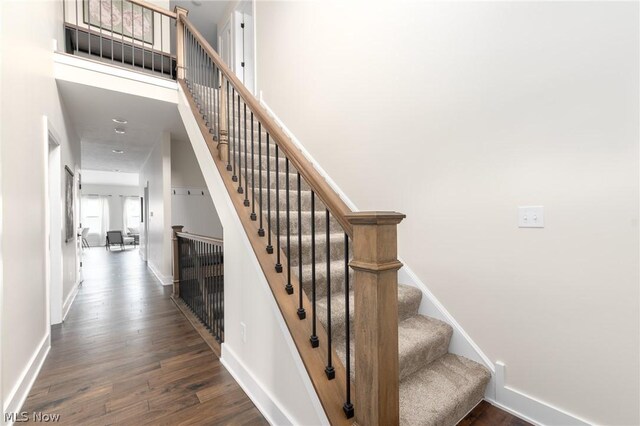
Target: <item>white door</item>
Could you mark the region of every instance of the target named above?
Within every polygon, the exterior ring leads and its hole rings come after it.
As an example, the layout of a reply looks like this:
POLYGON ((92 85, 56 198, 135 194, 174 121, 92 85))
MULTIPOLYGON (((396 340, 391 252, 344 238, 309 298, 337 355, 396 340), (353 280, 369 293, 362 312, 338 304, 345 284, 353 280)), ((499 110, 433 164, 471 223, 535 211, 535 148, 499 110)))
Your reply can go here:
POLYGON ((242 13, 240 16, 242 20, 240 24, 241 39, 240 56, 241 78, 244 84, 251 92, 255 94, 254 85, 254 33, 253 18, 251 14, 247 13, 242 13))
POLYGON ((57 324, 63 321, 63 280, 62 239, 63 229, 62 181, 60 147, 56 140, 50 137, 48 143, 49 150, 48 154, 47 177, 48 192, 46 206, 48 215, 47 238, 47 280, 48 286, 50 324, 57 324))
POLYGON ((231 40, 232 40, 231 25, 230 18, 225 24, 222 29, 218 38, 218 45, 219 53, 221 57, 226 64, 233 69, 232 57, 232 53, 231 49, 232 45, 231 40))

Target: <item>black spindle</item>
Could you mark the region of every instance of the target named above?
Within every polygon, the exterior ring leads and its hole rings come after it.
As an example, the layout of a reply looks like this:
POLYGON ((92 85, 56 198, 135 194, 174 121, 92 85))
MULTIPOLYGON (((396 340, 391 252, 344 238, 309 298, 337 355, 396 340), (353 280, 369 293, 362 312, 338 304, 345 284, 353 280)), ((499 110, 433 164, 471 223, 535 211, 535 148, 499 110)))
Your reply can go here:
POLYGON ((334 379, 335 377, 335 371, 332 365, 332 342, 331 319, 331 272, 330 241, 330 214, 328 209, 325 210, 326 220, 325 219, 326 227, 326 270, 327 300, 327 360, 328 360, 325 372, 329 380, 334 379))
MULTIPOLYGON (((272 254, 273 252, 272 240, 271 231, 271 202, 270 171, 270 158, 268 154, 270 145, 270 136, 268 132, 266 136, 267 138, 266 150, 267 152, 266 160, 267 168, 267 207, 268 243, 266 249, 267 253, 272 254)), ((278 205, 278 194, 276 190, 276 209, 278 205)), ((276 157, 276 169, 278 163, 276 157)), ((276 263, 276 271, 278 270, 278 266, 276 263)), ((276 146, 276 153, 277 151, 277 144, 276 146)), ((277 178, 276 180, 276 186, 277 184, 277 178)))
MULTIPOLYGON (((276 143, 275 150, 275 160, 276 172, 275 170, 276 186, 275 190, 276 198, 276 254, 277 256, 275 268, 276 272, 281 273, 283 269, 281 263, 281 253, 280 246, 281 248, 280 233, 280 187, 279 183, 280 179, 279 168, 279 148, 276 143)), ((269 148, 267 146, 267 153, 268 159, 270 162, 269 148)))
POLYGON ((250 217, 251 221, 256 221, 257 217, 255 211, 255 172, 254 174, 255 169, 254 150, 254 121, 253 112, 251 112, 251 124, 250 128, 251 134, 251 195, 251 203, 252 211, 250 217))
POLYGON ((232 104, 232 123, 233 129, 231 139, 233 146, 233 171, 232 180, 237 183, 238 179, 236 173, 236 130, 235 132, 236 127, 235 122, 236 124, 235 113, 235 99, 236 101, 235 92, 235 88, 232 87, 232 97, 233 95, 232 104))
MULTIPOLYGON (((241 137, 242 133, 240 127, 242 123, 241 118, 242 114, 240 106, 241 104, 241 99, 239 94, 237 95, 238 107, 238 171, 237 176, 238 174, 239 185, 237 191, 238 193, 242 194, 244 191, 242 184, 242 142, 241 137)), ((245 124, 245 143, 246 141, 246 122, 245 124)))
POLYGON ((245 194, 245 198, 243 202, 243 206, 247 207, 251 204, 248 199, 249 187, 248 175, 247 164, 248 166, 247 158, 248 154, 247 143, 247 110, 246 103, 243 103, 244 107, 244 114, 243 118, 244 122, 244 161, 245 183, 246 189, 245 194))
POLYGON ((229 97, 229 81, 225 79, 226 83, 226 117, 227 121, 226 125, 227 135, 227 170, 230 171, 232 170, 231 159, 231 150, 229 145, 231 142, 231 138, 229 137, 230 121, 230 111, 231 113, 229 102, 230 102, 229 97))
MULTIPOLYGON (((260 217, 258 235, 262 237, 265 235, 263 224, 263 203, 262 180, 262 160, 261 135, 262 133, 261 128, 261 124, 262 123, 258 122, 258 152, 259 174, 259 211, 260 217)), ((269 190, 269 188, 266 189, 269 190)))
POLYGON ((315 194, 312 190, 311 195, 311 275, 312 297, 312 334, 310 338, 310 343, 313 348, 317 348, 319 345, 319 340, 317 336, 316 315, 316 267, 315 244, 315 194))
POLYGON ((354 415, 354 408, 351 400, 350 373, 351 375, 350 352, 350 307, 349 274, 349 237, 345 232, 344 241, 344 249, 345 253, 344 260, 345 284, 345 324, 346 330, 345 334, 346 352, 346 400, 344 404, 343 409, 347 417, 351 419, 354 415))
POLYGON ((303 306, 303 287, 302 264, 302 230, 301 207, 301 176, 299 172, 297 172, 297 209, 298 243, 298 270, 299 306, 297 312, 299 319, 306 319, 306 314, 305 310, 303 306))
POLYGON ((285 185, 286 189, 285 191, 286 213, 286 233, 287 267, 287 283, 285 288, 288 294, 293 294, 293 287, 291 283, 291 252, 290 229, 290 194, 289 171, 289 159, 285 157, 285 185))

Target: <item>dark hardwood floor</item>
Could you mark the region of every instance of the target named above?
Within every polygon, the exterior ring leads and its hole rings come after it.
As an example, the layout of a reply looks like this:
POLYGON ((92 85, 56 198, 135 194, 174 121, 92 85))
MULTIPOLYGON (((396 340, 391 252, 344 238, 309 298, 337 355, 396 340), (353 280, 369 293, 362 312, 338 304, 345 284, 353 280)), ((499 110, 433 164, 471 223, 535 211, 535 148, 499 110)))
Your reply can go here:
POLYGON ((471 411, 457 426, 531 426, 529 423, 498 408, 485 401, 483 401, 471 411))
POLYGON ((128 424, 134 425, 145 424, 255 425, 267 423, 248 397, 169 298, 171 287, 163 287, 147 269, 136 250, 130 248, 123 252, 108 252, 101 248, 95 247, 84 251, 84 282, 64 324, 52 330, 52 348, 24 406, 22 411, 60 414, 60 424, 87 425, 128 424))

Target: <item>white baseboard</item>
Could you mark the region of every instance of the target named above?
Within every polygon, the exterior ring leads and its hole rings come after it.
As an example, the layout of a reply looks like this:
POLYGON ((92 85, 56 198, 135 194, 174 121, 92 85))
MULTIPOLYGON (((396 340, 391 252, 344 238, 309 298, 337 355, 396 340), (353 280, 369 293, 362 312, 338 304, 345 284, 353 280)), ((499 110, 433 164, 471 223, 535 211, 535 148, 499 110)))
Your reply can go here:
POLYGON ((62 321, 63 321, 63 323, 66 318, 73 303, 74 302, 79 290, 80 281, 77 281, 74 285, 74 286, 70 293, 66 299, 63 304, 62 321))
POLYGON ((168 286, 173 284, 173 277, 162 274, 159 269, 152 262, 148 261, 147 266, 149 269, 154 275, 162 285, 168 286))
MULTIPOLYGON (((5 405, 3 408, 3 413, 18 413, 21 409, 39 373, 51 347, 50 334, 48 330, 46 334, 34 352, 31 358, 11 391, 7 396, 5 405)), ((12 425, 14 421, 7 421, 7 425, 12 425)))
POLYGON ((273 397, 237 357, 235 353, 223 343, 222 348, 220 361, 231 374, 268 422, 270 425, 287 426, 296 424, 292 418, 287 412, 273 397))
POLYGON ((510 387, 505 384, 505 364, 501 362, 496 362, 495 367, 495 373, 496 395, 495 399, 486 398, 488 401, 500 408, 535 425, 548 426, 583 426, 593 424, 561 409, 510 387))

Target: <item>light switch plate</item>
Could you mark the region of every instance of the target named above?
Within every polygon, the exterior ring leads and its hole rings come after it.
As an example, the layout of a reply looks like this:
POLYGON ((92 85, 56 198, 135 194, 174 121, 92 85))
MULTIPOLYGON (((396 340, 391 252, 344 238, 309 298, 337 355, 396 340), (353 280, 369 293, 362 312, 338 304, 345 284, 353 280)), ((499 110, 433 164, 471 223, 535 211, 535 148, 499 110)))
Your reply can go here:
POLYGON ((519 206, 518 209, 518 226, 521 228, 544 228, 544 206, 519 206))

